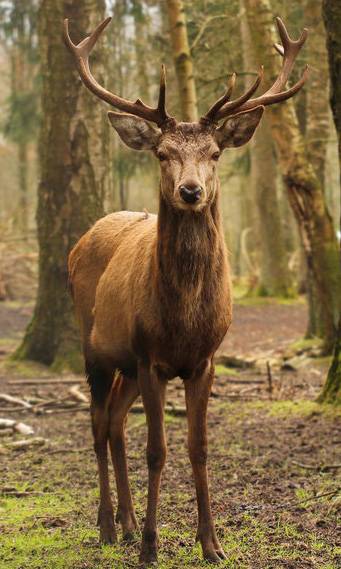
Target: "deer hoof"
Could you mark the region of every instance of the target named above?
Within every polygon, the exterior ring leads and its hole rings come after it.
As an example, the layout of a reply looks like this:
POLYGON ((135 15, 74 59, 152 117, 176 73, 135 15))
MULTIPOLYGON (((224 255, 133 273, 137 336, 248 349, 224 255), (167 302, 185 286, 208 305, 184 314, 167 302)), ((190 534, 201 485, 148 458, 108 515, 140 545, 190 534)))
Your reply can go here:
POLYGON ((122 541, 126 543, 134 543, 138 541, 139 539, 139 534, 137 530, 127 530, 123 532, 123 534, 122 541))
POLYGON ((208 551, 203 554, 204 559, 208 562, 214 564, 221 563, 223 559, 226 559, 226 556, 222 557, 220 554, 224 552, 220 552, 213 550, 212 551, 208 551))
POLYGON ((104 512, 106 513, 99 512, 98 517, 98 524, 100 528, 100 542, 104 544, 113 544, 117 542, 117 536, 115 524, 112 512, 104 512))
POLYGON ((157 553, 158 541, 157 532, 145 532, 143 536, 139 560, 142 567, 146 567, 153 564, 157 564, 157 553))

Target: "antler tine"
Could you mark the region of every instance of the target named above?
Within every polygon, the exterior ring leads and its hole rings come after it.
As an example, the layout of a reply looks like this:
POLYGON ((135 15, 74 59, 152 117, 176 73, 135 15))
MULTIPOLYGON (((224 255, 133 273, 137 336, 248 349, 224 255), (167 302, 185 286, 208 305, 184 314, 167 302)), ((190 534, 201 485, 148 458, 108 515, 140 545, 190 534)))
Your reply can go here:
POLYGON ((247 101, 248 101, 253 94, 258 88, 263 79, 264 74, 264 70, 263 66, 261 66, 257 75, 257 77, 254 82, 245 93, 235 100, 228 103, 224 105, 217 114, 216 120, 220 120, 231 114, 231 112, 239 107, 247 101))
POLYGON ((211 106, 209 110, 206 114, 204 118, 207 120, 214 120, 215 116, 218 111, 230 98, 232 94, 236 81, 236 73, 233 73, 230 79, 229 78, 228 86, 224 94, 211 106))
POLYGON ((283 62, 281 70, 278 77, 272 86, 262 95, 253 99, 249 98, 256 91, 263 77, 263 69, 262 67, 255 82, 246 93, 234 101, 228 102, 216 109, 214 117, 212 117, 211 109, 216 108, 216 103, 205 116, 203 120, 207 119, 213 121, 219 120, 233 114, 250 110, 261 105, 267 106, 279 102, 283 101, 291 97, 301 89, 308 77, 308 66, 306 66, 300 80, 290 88, 284 91, 285 86, 292 70, 297 55, 304 44, 308 34, 308 30, 304 28, 298 40, 291 39, 283 22, 278 16, 276 22, 282 44, 277 43, 273 45, 277 51, 283 58, 283 62))
POLYGON ((208 121, 213 122, 220 120, 229 114, 234 109, 238 107, 248 100, 257 89, 263 78, 263 66, 261 66, 256 79, 246 92, 234 101, 228 102, 232 93, 232 90, 235 84, 236 78, 236 73, 233 74, 230 81, 230 85, 225 94, 221 97, 217 101, 201 119, 202 122, 208 121))
POLYGON ((163 68, 161 74, 159 101, 157 108, 152 108, 146 105, 139 99, 135 102, 124 99, 107 90, 100 85, 93 76, 90 70, 88 58, 99 37, 110 21, 110 16, 98 25, 92 34, 84 39, 76 45, 72 41, 69 34, 68 23, 68 19, 64 19, 64 39, 66 44, 75 57, 79 73, 82 80, 86 87, 98 97, 111 105, 117 109, 140 117, 155 123, 160 127, 172 118, 167 113, 165 107, 165 72, 163 68))
POLYGON ((167 114, 165 106, 166 96, 166 68, 164 64, 161 65, 160 81, 159 94, 158 103, 157 107, 160 114, 162 116, 167 120, 167 114))
POLYGON ((277 51, 283 58, 283 63, 281 71, 278 78, 268 92, 275 93, 283 89, 289 77, 297 56, 305 42, 308 34, 308 29, 304 28, 298 40, 291 39, 283 22, 280 17, 276 17, 276 23, 282 44, 274 44, 274 46, 277 51))

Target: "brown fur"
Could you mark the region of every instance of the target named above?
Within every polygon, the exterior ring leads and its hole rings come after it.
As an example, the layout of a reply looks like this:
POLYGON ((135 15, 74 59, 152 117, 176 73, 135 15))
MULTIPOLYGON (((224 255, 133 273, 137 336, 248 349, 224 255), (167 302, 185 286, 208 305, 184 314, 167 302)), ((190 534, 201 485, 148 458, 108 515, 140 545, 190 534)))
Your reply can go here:
MULTIPOLYGON (((118 517, 122 524, 125 537, 129 537, 137 525, 129 487, 124 447, 124 425, 127 412, 137 395, 141 393, 146 412, 148 427, 147 457, 149 472, 148 504, 141 551, 141 562, 156 560, 157 543, 156 512, 161 473, 166 454, 163 415, 166 381, 178 375, 185 380, 189 428, 189 451, 195 479, 199 511, 198 534, 206 560, 216 561, 224 555, 215 534, 210 507, 207 483, 206 458, 207 454, 206 419, 207 404, 213 377, 212 359, 231 322, 231 298, 228 262, 220 216, 219 199, 219 182, 216 171, 216 154, 220 152, 213 127, 196 124, 179 123, 176 127, 157 136, 158 143, 154 150, 161 161, 160 203, 158 216, 144 213, 120 212, 111 214, 98 221, 80 240, 70 254, 69 271, 75 305, 82 333, 87 372, 92 394, 92 418, 100 481, 99 521, 102 540, 109 542, 116 540, 107 469, 107 443, 109 439, 116 473, 118 496, 118 517), (199 202, 190 205, 182 201, 178 189, 182 184, 202 186, 202 193, 199 202), (113 380, 115 370, 120 374, 113 380)), ((134 125, 134 146, 138 143, 134 125)))
POLYGON ((148 499, 140 557, 143 565, 157 559, 157 507, 162 469, 166 458, 166 444, 163 415, 167 380, 177 375, 184 379, 188 424, 188 446, 197 495, 198 513, 197 537, 201 542, 204 558, 215 563, 225 556, 215 533, 208 490, 206 413, 214 373, 213 356, 231 321, 231 300, 228 263, 219 213, 219 184, 216 172, 216 162, 224 148, 240 146, 250 140, 263 114, 264 106, 291 97, 305 82, 306 72, 298 83, 284 93, 279 92, 284 88, 296 56, 306 38, 306 30, 297 42, 290 39, 281 19, 277 23, 283 43, 280 50, 284 58, 283 68, 274 85, 262 96, 251 99, 262 78, 262 70, 249 90, 235 101, 229 101, 235 80, 234 75, 227 91, 198 123, 178 123, 165 112, 165 71, 162 67, 158 106, 154 109, 143 104, 141 100, 131 103, 100 87, 89 71, 89 55, 99 36, 109 22, 109 18, 100 23, 91 35, 77 45, 73 44, 68 32, 68 20, 64 21, 64 39, 76 59, 81 79, 94 94, 124 113, 108 112, 109 120, 124 142, 136 150, 152 149, 160 160, 161 172, 159 218, 145 214, 123 212, 112 214, 99 221, 79 242, 71 253, 69 262, 70 284, 82 332, 86 368, 92 396, 92 421, 99 476, 100 500, 98 517, 101 539, 109 544, 117 539, 110 494, 107 455, 109 440, 116 479, 118 500, 117 521, 121 521, 124 538, 130 537, 137 526, 128 479, 125 449, 124 426, 127 413, 135 398, 141 393, 148 425, 147 457, 148 469, 148 499), (219 127, 215 122, 227 118, 219 127))

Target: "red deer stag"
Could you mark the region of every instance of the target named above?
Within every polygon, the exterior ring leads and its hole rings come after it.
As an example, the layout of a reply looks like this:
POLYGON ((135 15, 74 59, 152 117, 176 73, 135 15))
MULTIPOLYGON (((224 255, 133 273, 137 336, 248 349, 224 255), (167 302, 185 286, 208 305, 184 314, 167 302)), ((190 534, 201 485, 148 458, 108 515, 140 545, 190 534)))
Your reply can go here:
POLYGON ((109 22, 107 17, 91 35, 76 45, 71 41, 65 20, 65 41, 75 58, 81 79, 91 92, 120 111, 107 113, 111 124, 125 143, 135 150, 151 150, 160 162, 161 176, 158 216, 124 211, 108 215, 96 223, 79 241, 70 254, 69 273, 74 302, 82 333, 86 371, 92 398, 91 411, 95 450, 98 462, 100 493, 98 520, 101 540, 106 543, 116 542, 117 537, 109 486, 107 449, 109 443, 116 478, 118 501, 116 520, 121 523, 124 539, 131 539, 137 524, 128 480, 125 446, 125 423, 128 410, 141 393, 148 426, 147 457, 149 482, 147 506, 140 556, 141 564, 157 560, 157 507, 161 474, 166 459, 166 445, 164 425, 164 406, 167 381, 177 376, 184 380, 188 425, 188 445, 196 489, 198 512, 197 538, 201 543, 204 558, 215 563, 226 557, 216 535, 211 512, 207 472, 207 441, 206 422, 207 406, 214 375, 213 357, 231 323, 231 293, 228 262, 221 221, 219 180, 217 173, 217 163, 224 148, 241 146, 251 139, 266 106, 288 99, 302 87, 307 77, 307 69, 296 84, 286 91, 285 87, 296 57, 306 38, 306 29, 296 42, 290 38, 282 21, 276 20, 282 44, 275 47, 283 57, 283 66, 274 84, 262 95, 251 99, 262 79, 263 68, 247 92, 230 101, 235 78, 234 74, 226 92, 197 123, 178 122, 167 113, 165 106, 165 72, 163 67, 157 108, 150 108, 139 99, 133 103, 104 89, 91 74, 88 57, 98 38, 109 22))

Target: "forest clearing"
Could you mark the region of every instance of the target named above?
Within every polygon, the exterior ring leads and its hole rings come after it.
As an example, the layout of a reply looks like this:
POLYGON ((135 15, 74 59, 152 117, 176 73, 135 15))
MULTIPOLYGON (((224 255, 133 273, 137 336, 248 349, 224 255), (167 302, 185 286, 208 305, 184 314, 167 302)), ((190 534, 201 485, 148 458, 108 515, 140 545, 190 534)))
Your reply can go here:
POLYGON ((339 569, 341 565, 341 199, 341 2, 335 0, 211 0, 0 0, 0 465, 0 569, 199 568, 214 564, 232 569, 339 569))
MULTIPOLYGON (((258 358, 258 365, 246 369, 217 365, 214 392, 209 405, 209 452, 213 506, 216 516, 218 534, 229 556, 224 566, 234 568, 311 568, 336 569, 341 561, 339 516, 341 415, 339 409, 329 405, 320 406, 314 401, 321 388, 328 362, 304 355, 310 343, 301 341, 307 312, 302 302, 281 304, 272 299, 259 303, 235 304, 235 325, 222 348, 222 353, 237 354, 250 363, 258 358), (284 358, 301 358, 301 367, 285 370, 277 369, 284 358), (266 361, 272 361, 273 391, 270 397, 266 361)), ((26 438, 19 434, 1 437, 3 448, 1 467, 2 491, 1 511, 2 549, 0 555, 0 566, 9 569, 50 567, 68 569, 91 569, 95 567, 122 569, 137 566, 138 543, 100 546, 95 526, 98 495, 96 469, 87 410, 76 410, 83 404, 73 399, 69 392, 71 385, 79 385, 83 394, 88 392, 83 378, 42 373, 37 366, 10 369, 3 356, 19 339, 30 313, 26 307, 0 305, 1 319, 9 324, 1 333, 2 364, 0 369, 2 391, 31 402, 51 401, 50 411, 22 409, 5 415, 31 426, 39 443, 22 449, 3 449, 9 443, 26 438), (49 380, 59 379, 60 383, 49 384, 49 380)), ((166 425, 168 441, 168 456, 161 489, 160 512, 161 568, 204 567, 195 541, 195 499, 191 480, 190 465, 185 447, 186 420, 183 414, 184 396, 182 383, 178 379, 168 385, 166 425)), ((130 479, 140 525, 144 514, 147 472, 144 457, 146 426, 144 415, 138 409, 129 416, 127 431, 127 449, 130 479)))

